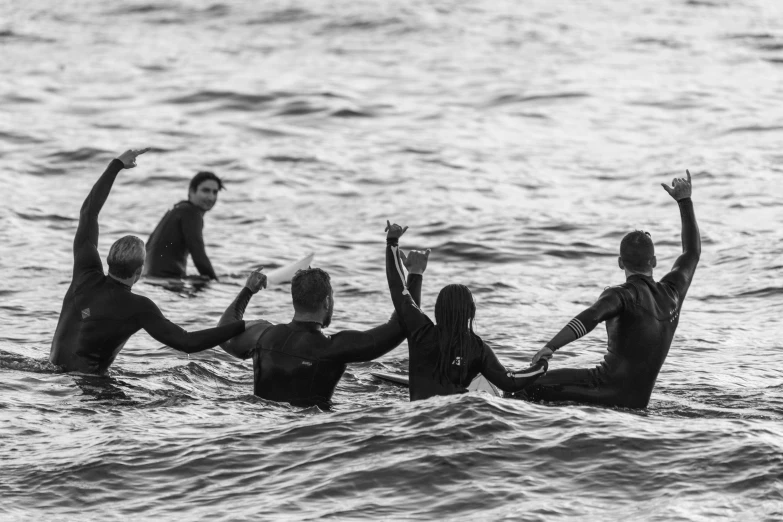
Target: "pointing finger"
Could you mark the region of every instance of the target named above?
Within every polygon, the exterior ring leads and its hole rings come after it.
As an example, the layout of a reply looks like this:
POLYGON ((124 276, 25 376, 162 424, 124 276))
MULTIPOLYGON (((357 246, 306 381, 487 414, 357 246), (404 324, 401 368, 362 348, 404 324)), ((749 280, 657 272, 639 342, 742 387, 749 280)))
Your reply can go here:
POLYGON ((687 179, 687 181, 690 185, 692 181, 691 179, 691 175, 688 169, 686 169, 687 179))

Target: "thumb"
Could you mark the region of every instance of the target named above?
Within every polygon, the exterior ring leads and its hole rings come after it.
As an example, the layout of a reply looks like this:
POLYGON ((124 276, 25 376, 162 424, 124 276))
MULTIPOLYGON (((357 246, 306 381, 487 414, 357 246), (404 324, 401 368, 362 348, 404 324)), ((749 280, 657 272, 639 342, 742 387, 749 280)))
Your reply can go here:
POLYGON ((431 252, 431 249, 427 249, 425 252, 425 259, 429 260, 428 259, 428 258, 431 252))
POLYGON ((661 185, 666 191, 669 195, 673 195, 673 188, 672 188, 668 186, 664 183, 661 183, 661 185))

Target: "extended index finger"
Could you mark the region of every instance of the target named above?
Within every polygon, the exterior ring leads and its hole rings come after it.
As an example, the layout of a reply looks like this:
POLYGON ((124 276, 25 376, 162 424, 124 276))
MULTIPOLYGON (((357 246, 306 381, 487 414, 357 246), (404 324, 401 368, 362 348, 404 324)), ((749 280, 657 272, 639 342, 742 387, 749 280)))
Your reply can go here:
POLYGON ((688 169, 686 169, 687 179, 688 183, 691 184, 691 175, 688 169))

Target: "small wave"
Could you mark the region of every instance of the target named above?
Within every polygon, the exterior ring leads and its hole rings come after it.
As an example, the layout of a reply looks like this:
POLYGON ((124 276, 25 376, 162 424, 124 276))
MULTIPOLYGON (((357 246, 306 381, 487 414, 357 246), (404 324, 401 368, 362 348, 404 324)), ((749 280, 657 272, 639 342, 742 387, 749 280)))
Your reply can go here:
POLYGON ((38 359, 0 350, 0 369, 4 369, 38 373, 62 373, 62 370, 49 362, 48 358, 38 359))
POLYGON ((300 22, 312 20, 319 17, 315 14, 307 10, 296 8, 291 8, 266 14, 258 18, 251 19, 245 22, 245 25, 267 25, 284 24, 300 22))
POLYGON ((635 43, 646 45, 653 45, 655 46, 673 49, 680 49, 684 46, 682 43, 670 40, 655 38, 637 38, 632 41, 635 43))
POLYGON ((574 99, 589 97, 589 94, 581 92, 566 92, 564 93, 545 94, 533 95, 507 94, 496 97, 487 104, 490 106, 497 106, 509 104, 523 103, 540 102, 574 99))
POLYGON ((288 163, 286 162, 303 163, 318 163, 319 161, 316 157, 306 156, 277 155, 269 155, 264 157, 264 159, 275 162, 288 163))
POLYGON ((331 116, 341 118, 367 118, 375 116, 368 111, 364 111, 349 109, 339 109, 331 113, 331 116))
POLYGON ((10 143, 21 144, 42 143, 46 140, 37 139, 29 135, 21 134, 10 132, 4 132, 0 131, 0 140, 10 143))
POLYGON ((111 151, 89 147, 83 147, 72 151, 62 151, 51 153, 47 157, 61 162, 81 162, 88 161, 114 153, 111 151))
POLYGON ((394 17, 382 19, 366 19, 356 18, 344 20, 337 22, 329 22, 322 27, 322 32, 330 32, 334 31, 341 32, 352 30, 363 31, 372 31, 380 28, 406 26, 408 25, 404 20, 394 17))
POLYGON ((307 101, 298 100, 296 101, 288 102, 280 109, 276 111, 275 115, 286 116, 294 116, 312 114, 326 111, 327 109, 322 106, 316 106, 307 101))
POLYGON ((31 214, 19 212, 15 212, 16 215, 22 219, 35 222, 38 221, 71 222, 75 222, 78 221, 78 218, 67 216, 63 216, 56 214, 31 214))
POLYGON ((176 104, 196 104, 214 102, 223 102, 222 108, 226 108, 245 109, 250 110, 260 105, 267 104, 286 95, 284 94, 250 94, 231 91, 213 91, 209 90, 198 92, 188 95, 167 99, 166 102, 176 104))
POLYGON ((772 126, 753 125, 749 126, 738 127, 732 128, 724 132, 724 134, 742 133, 751 132, 775 132, 783 130, 783 126, 772 126))
POLYGON ((49 38, 38 35, 17 33, 9 29, 4 30, 0 30, 0 42, 4 40, 28 43, 54 43, 58 41, 55 39, 49 38))

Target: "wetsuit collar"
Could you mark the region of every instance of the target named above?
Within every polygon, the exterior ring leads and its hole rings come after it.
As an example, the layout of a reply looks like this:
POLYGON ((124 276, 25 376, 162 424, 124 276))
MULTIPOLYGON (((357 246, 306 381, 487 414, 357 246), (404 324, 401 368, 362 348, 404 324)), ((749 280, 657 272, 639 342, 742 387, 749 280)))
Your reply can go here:
POLYGON ((643 274, 635 273, 627 277, 626 281, 629 281, 636 278, 637 279, 641 279, 646 280, 652 282, 654 282, 652 276, 643 274))
POLYGON ((206 211, 200 207, 188 200, 184 200, 180 202, 180 204, 185 203, 189 205, 198 211, 202 216, 205 215, 206 211))
POLYGON ((126 289, 131 292, 131 285, 129 285, 109 274, 107 277, 108 279, 117 285, 126 289))
POLYGON ((305 321, 293 319, 290 324, 302 329, 310 331, 320 331, 323 327, 322 323, 315 321, 305 321))

